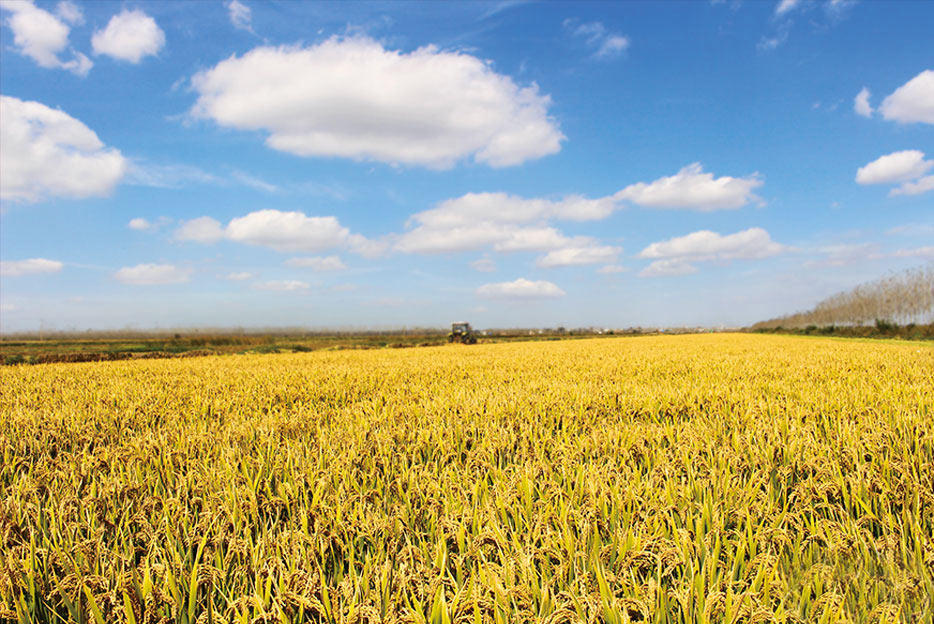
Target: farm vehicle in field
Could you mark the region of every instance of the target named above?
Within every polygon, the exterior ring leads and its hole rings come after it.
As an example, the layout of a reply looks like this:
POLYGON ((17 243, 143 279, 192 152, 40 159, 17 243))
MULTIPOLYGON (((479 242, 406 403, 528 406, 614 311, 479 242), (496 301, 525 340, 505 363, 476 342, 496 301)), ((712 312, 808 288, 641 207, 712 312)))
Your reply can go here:
POLYGON ((472 329, 469 323, 465 322, 457 322, 452 324, 451 332, 448 335, 449 343, 473 344, 477 343, 476 333, 472 329))

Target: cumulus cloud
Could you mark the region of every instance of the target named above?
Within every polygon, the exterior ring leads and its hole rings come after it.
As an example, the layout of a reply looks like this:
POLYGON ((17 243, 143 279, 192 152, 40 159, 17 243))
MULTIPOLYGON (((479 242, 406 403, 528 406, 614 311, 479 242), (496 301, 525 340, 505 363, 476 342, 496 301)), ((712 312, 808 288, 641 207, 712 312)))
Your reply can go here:
POLYGON ((889 195, 917 195, 934 189, 934 175, 924 175, 934 169, 934 160, 925 160, 925 153, 918 150, 905 150, 885 155, 858 169, 856 177, 856 182, 862 185, 885 184, 900 184, 900 186, 891 190, 889 195))
POLYGON ((192 270, 169 264, 159 264, 145 263, 129 267, 124 267, 115 272, 114 276, 117 280, 127 284, 136 285, 158 285, 182 283, 188 281, 192 270))
POLYGON ((144 57, 156 55, 165 44, 165 35, 154 19, 139 9, 129 10, 125 9, 120 13, 113 16, 104 29, 95 31, 92 38, 92 47, 95 55, 105 55, 135 64, 139 63, 144 57))
POLYGON ((56 5, 56 15, 67 23, 74 25, 80 25, 84 23, 84 16, 80 7, 69 0, 63 0, 56 5))
POLYGON ((618 202, 611 197, 591 199, 576 195, 572 195, 556 200, 537 198, 528 199, 500 192, 492 193, 469 193, 460 197, 443 201, 436 208, 416 214, 414 219, 422 224, 445 227, 492 220, 510 223, 526 223, 550 219, 577 221, 589 221, 602 219, 610 215, 618 206, 618 202))
POLYGON ((0 8, 10 13, 6 21, 14 36, 13 44, 19 53, 32 59, 41 67, 64 69, 81 76, 86 76, 93 64, 83 53, 72 51, 70 60, 64 61, 59 57, 68 47, 70 29, 67 23, 80 23, 83 19, 80 9, 69 2, 60 3, 58 9, 59 17, 38 7, 30 0, 6 0, 0 3, 0 8))
POLYGON ((925 70, 897 89, 883 100, 879 109, 885 119, 903 123, 923 123, 934 124, 934 70, 925 70))
POLYGON ((217 242, 225 237, 224 231, 219 221, 207 216, 203 216, 183 222, 175 231, 175 239, 185 241, 192 241, 207 244, 217 242))
POLYGON ((890 195, 894 196, 901 195, 918 195, 930 191, 934 191, 934 175, 929 175, 920 178, 915 181, 907 181, 903 183, 898 187, 890 191, 890 195))
POLYGON ((284 280, 278 281, 274 280, 260 283, 255 286, 257 289, 264 290, 288 292, 301 291, 309 289, 311 284, 297 280, 284 280))
POLYGON ((254 274, 250 272, 230 272, 224 278, 233 281, 243 281, 253 278, 254 274))
POLYGON ((918 178, 934 167, 934 161, 925 160, 925 153, 918 150, 905 150, 882 156, 857 170, 856 182, 862 185, 899 183, 918 178))
POLYGON ((21 100, 8 96, 0 96, 0 160, 3 164, 3 174, 0 178, 0 199, 33 202, 49 197, 81 198, 107 195, 124 175, 127 162, 118 150, 106 147, 91 129, 60 110, 52 109, 38 102, 21 100))
POLYGON ((609 264, 604 266, 597 270, 597 273, 605 275, 611 275, 626 272, 630 269, 622 265, 616 264, 609 264))
POLYGON ((41 258, 33 258, 16 261, 0 261, 0 275, 8 277, 16 277, 20 276, 60 272, 63 267, 63 263, 58 261, 41 258))
POLYGON ((541 257, 536 262, 536 266, 543 268, 549 268, 614 263, 622 249, 614 246, 586 246, 584 247, 568 247, 552 251, 541 257))
POLYGON ((532 281, 524 278, 520 278, 514 281, 486 284, 479 287, 476 292, 478 296, 489 298, 520 299, 530 299, 553 298, 564 296, 565 292, 552 282, 544 281, 532 281))
POLYGON ((682 258, 700 261, 707 260, 758 259, 773 256, 786 250, 784 246, 771 240, 767 231, 761 228, 755 227, 726 236, 707 230, 696 231, 685 236, 672 238, 666 241, 652 243, 640 252, 637 257, 651 259, 682 258))
POLYGON ((352 233, 333 216, 313 217, 297 211, 289 212, 268 209, 253 212, 233 219, 225 226, 212 217, 205 216, 183 222, 175 232, 175 239, 206 243, 212 243, 223 239, 246 244, 267 247, 280 252, 301 252, 314 253, 339 248, 344 248, 364 256, 373 256, 382 252, 382 244, 352 233))
POLYGON ((128 223, 127 226, 131 229, 138 231, 153 232, 173 222, 172 219, 168 217, 162 216, 155 221, 151 221, 145 218, 139 217, 131 219, 128 223))
POLYGON ((670 259, 658 260, 651 263, 639 273, 639 277, 667 277, 693 274, 698 272, 697 267, 685 260, 677 258, 670 259))
POLYGON ((467 157, 493 167, 510 166, 558 152, 565 137, 549 114, 550 97, 540 94, 537 85, 520 87, 509 77, 497 73, 483 60, 462 52, 444 51, 430 45, 408 53, 386 49, 379 43, 366 37, 332 38, 311 47, 258 47, 240 57, 233 56, 194 76, 191 83, 200 96, 192 110, 193 117, 211 119, 225 127, 269 132, 266 144, 273 149, 308 157, 338 157, 444 169, 467 157))
POLYGON ((578 23, 576 19, 571 18, 564 21, 564 27, 570 29, 573 36, 584 39, 586 45, 593 50, 593 58, 600 60, 606 60, 618 57, 629 48, 631 42, 628 37, 608 31, 604 24, 599 21, 583 23, 578 23))
POLYGON ((615 199, 632 201, 642 206, 656 208, 681 208, 705 212, 717 210, 741 208, 751 202, 762 200, 752 192, 764 183, 758 173, 742 178, 726 176, 715 178, 713 174, 703 172, 701 163, 694 163, 683 168, 676 175, 660 178, 650 183, 641 182, 627 187, 615 195, 615 199))
POLYGON ((772 240, 768 232, 761 228, 754 227, 729 235, 723 235, 707 230, 698 231, 684 236, 650 244, 638 254, 638 258, 651 259, 656 261, 641 273, 641 276, 681 275, 697 271, 692 263, 718 261, 722 262, 738 259, 761 259, 784 253, 788 248, 772 240))
POLYGON ((347 267, 338 255, 330 255, 328 256, 297 257, 289 259, 284 263, 288 266, 302 268, 309 268, 317 272, 321 272, 345 270, 347 267))
POLYGON ((487 249, 503 252, 516 251, 553 251, 539 261, 541 266, 567 266, 569 262, 580 264, 613 263, 612 247, 600 246, 594 238, 566 236, 552 224, 556 221, 592 221, 606 218, 628 201, 647 207, 691 209, 704 212, 725 209, 735 209, 760 200, 752 191, 763 184, 757 173, 741 179, 728 176, 717 178, 703 171, 700 164, 695 163, 670 176, 648 183, 642 182, 628 186, 613 195, 595 198, 572 195, 557 199, 525 198, 500 192, 471 193, 441 202, 433 208, 412 215, 407 223, 408 230, 394 240, 394 249, 406 253, 440 253, 487 249))
POLYGON ((230 0, 223 5, 227 8, 230 21, 235 28, 252 32, 252 13, 250 7, 238 0, 230 0))
POLYGON ((437 253, 491 248, 497 251, 545 251, 576 244, 585 246, 591 239, 567 237, 549 224, 550 220, 586 221, 602 219, 611 214, 620 204, 611 197, 592 199, 579 196, 570 196, 556 200, 537 198, 524 198, 504 193, 469 193, 460 197, 443 201, 434 208, 413 215, 408 222, 410 229, 398 238, 394 247, 399 251, 410 253, 437 253))
POLYGON ((226 229, 227 239, 248 244, 268 247, 278 251, 289 252, 313 252, 326 250, 347 244, 351 236, 350 231, 341 225, 335 216, 310 217, 300 212, 283 212, 276 210, 262 210, 231 220, 226 229))
POLYGON ((865 117, 871 117, 873 110, 869 102, 870 90, 864 86, 854 99, 854 110, 856 114, 865 117))

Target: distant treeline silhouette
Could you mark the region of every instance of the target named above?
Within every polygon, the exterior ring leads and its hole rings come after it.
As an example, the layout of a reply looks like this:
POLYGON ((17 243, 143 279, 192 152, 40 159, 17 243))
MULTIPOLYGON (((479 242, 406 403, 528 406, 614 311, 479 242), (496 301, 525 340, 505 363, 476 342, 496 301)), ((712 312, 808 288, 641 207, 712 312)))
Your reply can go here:
POLYGON ((802 328, 811 326, 826 327, 831 325, 848 327, 872 324, 921 325, 934 323, 934 263, 888 276, 856 287, 851 290, 836 294, 821 301, 811 310, 764 321, 754 324, 751 329, 802 328))

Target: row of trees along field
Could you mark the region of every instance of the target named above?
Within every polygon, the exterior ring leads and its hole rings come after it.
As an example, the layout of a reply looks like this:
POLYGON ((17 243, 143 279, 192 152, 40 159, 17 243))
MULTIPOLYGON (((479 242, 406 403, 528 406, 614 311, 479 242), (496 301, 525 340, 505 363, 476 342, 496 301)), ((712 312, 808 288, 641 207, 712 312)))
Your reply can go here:
POLYGON ((903 325, 934 323, 934 263, 888 276, 856 287, 851 290, 839 293, 821 301, 811 310, 756 323, 751 329, 800 328, 811 326, 825 327, 830 325, 855 326, 879 322, 903 325))

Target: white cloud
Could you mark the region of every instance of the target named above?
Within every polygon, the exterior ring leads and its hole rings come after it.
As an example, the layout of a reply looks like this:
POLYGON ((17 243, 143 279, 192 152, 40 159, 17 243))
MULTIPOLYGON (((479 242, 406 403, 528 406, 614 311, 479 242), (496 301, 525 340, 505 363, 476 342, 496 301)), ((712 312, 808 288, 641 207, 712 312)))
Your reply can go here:
POLYGON ((268 247, 278 251, 289 252, 316 252, 347 245, 352 236, 347 228, 342 227, 335 216, 310 217, 300 212, 283 212, 275 210, 261 210, 230 221, 226 228, 227 239, 248 244, 268 247))
POLYGON ((70 24, 75 25, 80 25, 84 23, 84 16, 80 7, 69 0, 61 0, 56 6, 56 13, 61 19, 70 24))
POLYGON ((918 195, 930 191, 934 191, 934 175, 929 175, 920 178, 915 181, 907 181, 903 183, 897 188, 891 190, 889 194, 893 196, 900 195, 918 195))
POLYGON ((257 177, 241 171, 235 170, 232 174, 234 180, 245 186, 261 191, 269 193, 273 193, 278 191, 279 187, 257 177))
POLYGON ((6 20, 14 35, 14 45, 19 53, 32 59, 41 67, 65 69, 81 76, 86 76, 94 64, 83 54, 72 51, 72 60, 62 61, 59 55, 67 49, 70 27, 64 22, 83 19, 80 12, 72 3, 59 3, 59 13, 65 21, 34 5, 31 0, 6 0, 0 3, 0 7, 12 15, 6 20))
POLYGON ((127 284, 138 285, 161 285, 188 282, 192 270, 183 268, 170 264, 159 264, 145 263, 130 267, 124 267, 115 272, 114 276, 117 280, 127 284))
POLYGON ((599 22, 578 23, 576 19, 568 19, 562 24, 567 28, 571 29, 571 33, 576 37, 584 39, 587 46, 594 50, 593 57, 599 60, 606 60, 618 57, 629 48, 631 43, 628 37, 608 31, 604 24, 599 22))
POLYGON ((269 281, 260 283, 255 286, 257 289, 275 291, 290 292, 307 290, 310 286, 308 283, 297 280, 284 280, 282 281, 269 281))
POLYGON ((180 189, 195 185, 211 185, 223 187, 228 187, 232 185, 240 185, 268 193, 278 192, 279 187, 255 176, 239 170, 233 170, 227 175, 218 175, 204 170, 198 167, 182 163, 159 164, 138 160, 129 163, 125 184, 171 189, 180 189))
POLYGON ((475 250, 485 248, 491 248, 497 251, 539 251, 561 247, 568 244, 572 241, 553 227, 528 227, 491 221, 467 225, 446 227, 420 225, 400 236, 394 246, 396 250, 406 253, 442 253, 475 250))
POLYGON ((197 167, 184 164, 171 164, 167 165, 136 161, 131 161, 128 167, 125 183, 133 185, 172 189, 180 189, 193 184, 204 184, 223 185, 225 181, 220 178, 197 167))
POLYGON ((442 51, 432 45, 407 53, 385 49, 380 43, 364 37, 332 38, 311 47, 258 47, 241 57, 233 56, 191 78, 199 97, 191 113, 196 117, 212 119, 222 126, 270 132, 266 142, 269 147, 301 156, 340 157, 447 169, 466 157, 493 167, 510 166, 558 152, 565 137, 548 114, 550 97, 540 94, 537 85, 521 87, 482 60, 462 52, 442 51))
POLYGON ((597 273, 605 275, 610 275, 623 273, 629 270, 628 268, 622 265, 616 264, 609 264, 604 266, 597 270, 597 273))
POLYGON ((155 55, 161 50, 165 43, 165 35, 154 19, 139 9, 129 10, 125 9, 120 13, 113 16, 103 30, 95 31, 92 38, 92 47, 95 55, 105 55, 135 64, 139 63, 143 57, 155 55))
POLYGON ((233 281, 244 281, 250 279, 254 277, 254 273, 248 272, 231 272, 225 276, 225 280, 226 279, 233 281))
POLYGON ((551 227, 533 227, 529 228, 517 228, 506 238, 494 244, 492 249, 505 252, 540 251, 575 244, 579 245, 592 244, 592 239, 585 237, 568 238, 559 231, 551 227))
POLYGON ((343 270, 347 268, 343 261, 337 255, 330 255, 328 256, 298 257, 289 259, 284 263, 288 266, 303 268, 309 268, 317 272, 336 271, 343 270))
POLYGON ((666 277, 686 275, 697 273, 698 269, 689 262, 683 259, 674 258, 670 259, 657 260, 651 263, 639 273, 639 277, 666 277))
POLYGON ((493 283, 480 286, 475 293, 479 296, 489 298, 526 299, 553 298, 564 296, 565 292, 553 283, 546 281, 532 281, 524 278, 520 278, 512 282, 493 283))
POLYGON ((796 8, 799 4, 801 0, 780 0, 775 9, 775 15, 780 16, 785 14, 791 11, 796 8))
POLYGON ((934 70, 925 70, 897 89, 883 100, 879 108, 884 118, 902 123, 912 123, 916 122, 934 124, 934 70))
POLYGON ((726 209, 736 209, 744 206, 753 201, 762 201, 752 192, 764 183, 757 173, 744 178, 725 176, 715 179, 712 173, 704 173, 699 163, 694 163, 683 168, 676 175, 660 178, 649 184, 642 182, 628 186, 614 196, 616 199, 632 201, 642 206, 657 208, 682 208, 705 212, 726 209))
POLYGON ((934 167, 934 161, 924 161, 925 154, 918 150, 905 150, 885 155, 858 169, 856 178, 856 182, 862 185, 896 183, 918 178, 934 167))
POLYGON ((126 171, 126 161, 117 149, 106 147, 91 129, 60 110, 50 108, 38 102, 21 100, 8 96, 0 96, 0 160, 3 164, 3 174, 0 178, 0 198, 32 202, 54 196, 77 198, 108 195, 126 171))
POLYGON ((499 251, 544 251, 570 246, 576 242, 580 246, 591 245, 591 238, 568 238, 547 223, 551 220, 585 221, 602 219, 608 216, 620 205, 613 197, 590 199, 575 195, 556 200, 537 198, 529 199, 503 193, 469 193, 460 197, 443 201, 434 208, 413 215, 407 224, 412 228, 396 240, 395 249, 410 253, 433 253, 471 250, 489 247, 499 251))
POLYGON ((443 201, 435 208, 416 214, 412 220, 425 225, 444 227, 468 225, 480 221, 493 221, 518 224, 550 219, 577 221, 587 221, 603 219, 611 214, 618 206, 618 202, 611 197, 591 199, 576 195, 567 196, 559 200, 553 200, 537 198, 528 199, 500 192, 494 193, 469 193, 460 197, 443 201))
POLYGON ((204 216, 183 222, 176 230, 174 235, 177 240, 187 241, 191 241, 208 244, 216 242, 224 238, 225 234, 220 222, 208 216, 204 216))
POLYGON ((886 235, 929 235, 934 236, 934 224, 913 223, 893 227, 886 231, 886 235))
POLYGON ((140 217, 134 218, 129 221, 127 225, 131 229, 139 231, 153 232, 172 223, 173 219, 165 216, 161 216, 157 220, 153 221, 140 217))
POLYGON ((250 7, 246 5, 238 0, 230 0, 224 4, 228 11, 230 21, 235 28, 252 32, 252 13, 250 7))
POLYGON ((773 241, 766 230, 755 227, 726 236, 707 230, 698 231, 684 236, 650 244, 638 254, 638 257, 648 259, 676 259, 688 262, 711 261, 726 261, 736 259, 758 259, 770 257, 781 253, 788 248, 773 241))
POLYGON ((757 50, 764 52, 770 51, 778 48, 788 39, 789 33, 789 26, 786 24, 779 27, 777 32, 772 37, 762 36, 757 44, 757 50))
MULTIPOLYGON (((488 248, 498 251, 529 251, 588 250, 576 254, 577 259, 594 256, 594 249, 600 248, 594 239, 587 237, 568 237, 550 224, 554 221, 591 221, 607 218, 627 200, 643 206, 661 208, 682 208, 703 211, 738 208, 754 201, 761 201, 752 191, 763 184, 757 173, 742 179, 725 176, 715 179, 712 173, 704 173, 700 164, 695 163, 684 168, 673 176, 661 178, 651 183, 633 184, 610 196, 594 198, 572 195, 559 199, 525 198, 500 192, 471 193, 441 202, 435 207, 411 216, 407 224, 409 229, 395 240, 394 249, 407 253, 438 253, 464 251, 488 248)), ((546 262, 553 267, 557 257, 569 257, 570 251, 552 254, 546 262)), ((613 262, 612 258, 605 257, 592 263, 613 262)))
POLYGON ((569 247, 552 251, 537 260, 535 265, 541 268, 549 268, 598 264, 606 264, 615 262, 618 255, 623 249, 612 246, 585 246, 583 247, 569 247))
POLYGON ((869 102, 870 90, 864 86, 854 99, 854 110, 856 114, 867 118, 872 116, 873 110, 869 102))
POLYGON ((471 268, 479 272, 496 272, 496 264, 492 259, 488 258, 480 258, 470 263, 471 268))
POLYGON ((353 234, 333 216, 311 217, 297 211, 289 212, 268 209, 253 212, 233 219, 225 227, 214 218, 205 216, 183 222, 175 233, 175 239, 211 243, 224 239, 245 244, 267 247, 282 252, 306 252, 313 253, 338 248, 344 248, 367 257, 381 254, 384 246, 381 242, 369 240, 359 234, 353 234))
POLYGON ((934 245, 910 249, 900 249, 896 251, 894 255, 897 257, 918 258, 929 259, 934 259, 934 245))
POLYGON ((832 19, 840 19, 856 4, 858 0, 828 0, 823 6, 825 13, 832 19))
POLYGON ((0 275, 11 277, 49 273, 56 273, 61 271, 63 267, 63 263, 58 261, 41 258, 34 258, 30 259, 15 261, 0 261, 0 275))
POLYGON ((624 51, 628 49, 630 45, 630 38, 618 35, 610 35, 603 40, 595 54, 595 58, 606 59, 618 57, 624 51))

